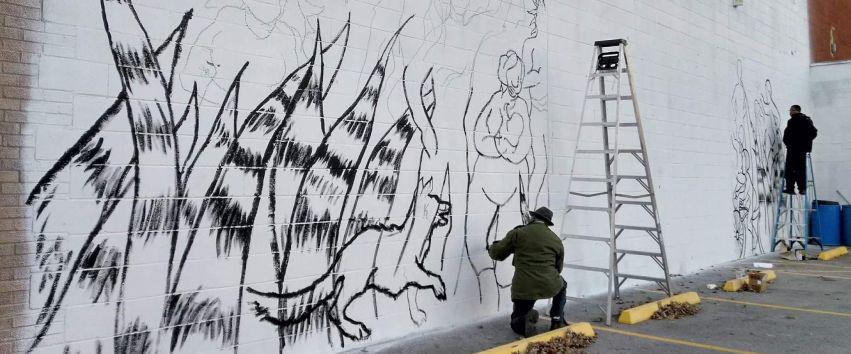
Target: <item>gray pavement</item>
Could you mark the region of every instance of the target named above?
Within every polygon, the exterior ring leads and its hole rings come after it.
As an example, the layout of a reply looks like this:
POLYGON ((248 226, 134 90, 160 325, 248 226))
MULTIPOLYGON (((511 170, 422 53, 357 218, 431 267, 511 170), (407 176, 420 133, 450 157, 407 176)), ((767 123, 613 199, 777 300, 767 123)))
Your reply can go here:
MULTIPOLYGON (((677 320, 652 320, 634 325, 620 325, 614 319, 612 327, 605 326, 601 313, 594 305, 569 302, 565 313, 569 322, 591 322, 600 338, 586 350, 590 353, 709 353, 727 350, 747 352, 778 353, 851 353, 851 254, 832 261, 817 261, 796 262, 781 260, 771 254, 719 265, 688 276, 678 276, 672 279, 675 292, 695 291, 700 294, 702 311, 695 316, 677 320), (706 284, 711 283, 723 285, 724 281, 734 277, 736 268, 750 268, 755 261, 773 263, 778 276, 765 293, 760 294, 747 292, 733 293, 707 289, 706 284)), ((404 340, 358 349, 361 353, 472 353, 511 342, 520 338, 507 327, 507 317, 495 317, 479 323, 421 335, 404 340)), ((653 286, 626 291, 617 305, 617 309, 624 309, 664 297, 653 286)), ((539 331, 544 332, 550 321, 539 321, 539 331)), ((538 307, 542 314, 546 314, 547 307, 538 307)))

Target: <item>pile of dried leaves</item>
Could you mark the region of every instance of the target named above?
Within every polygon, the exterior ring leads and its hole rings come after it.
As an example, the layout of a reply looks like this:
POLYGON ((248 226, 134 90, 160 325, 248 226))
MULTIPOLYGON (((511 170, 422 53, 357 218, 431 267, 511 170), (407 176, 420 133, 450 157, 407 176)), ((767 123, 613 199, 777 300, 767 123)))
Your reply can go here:
MULTIPOLYGON (((588 336, 567 331, 564 336, 559 336, 545 342, 534 342, 529 344, 523 354, 582 354, 586 352, 580 349, 588 346, 596 341, 597 336, 588 336)), ((519 352, 515 352, 515 354, 520 354, 519 352)))
POLYGON ((699 306, 695 304, 684 303, 680 302, 672 302, 667 305, 662 306, 650 317, 655 320, 666 319, 676 319, 697 314, 700 310, 699 306))

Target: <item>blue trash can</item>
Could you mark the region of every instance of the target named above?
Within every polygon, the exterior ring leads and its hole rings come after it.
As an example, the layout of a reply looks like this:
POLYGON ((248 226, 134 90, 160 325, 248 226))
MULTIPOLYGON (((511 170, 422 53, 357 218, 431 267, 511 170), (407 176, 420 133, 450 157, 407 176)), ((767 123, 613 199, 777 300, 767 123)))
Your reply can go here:
POLYGON ((836 246, 841 245, 840 230, 840 222, 841 208, 839 204, 835 202, 818 200, 818 205, 811 218, 811 231, 813 235, 820 236, 823 246, 836 246))
POLYGON ((842 242, 844 245, 851 246, 851 205, 843 205, 842 208, 842 220, 841 224, 842 236, 842 242))

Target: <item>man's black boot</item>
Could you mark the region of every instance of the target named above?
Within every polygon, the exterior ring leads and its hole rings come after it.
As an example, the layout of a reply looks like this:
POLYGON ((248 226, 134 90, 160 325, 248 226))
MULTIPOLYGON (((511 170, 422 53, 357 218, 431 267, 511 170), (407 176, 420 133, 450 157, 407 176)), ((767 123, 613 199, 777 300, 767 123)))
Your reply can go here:
POLYGON ((550 331, 557 329, 562 328, 568 325, 568 324, 563 318, 557 317, 553 317, 551 321, 550 331))
POLYGON ((536 309, 532 309, 525 315, 521 317, 517 317, 512 319, 511 323, 511 327, 514 332, 520 335, 525 337, 529 337, 535 334, 536 330, 536 324, 539 318, 539 313, 536 309))
POLYGON ((539 319, 539 313, 536 309, 532 309, 527 313, 526 318, 525 325, 524 337, 530 337, 536 334, 536 324, 539 319))

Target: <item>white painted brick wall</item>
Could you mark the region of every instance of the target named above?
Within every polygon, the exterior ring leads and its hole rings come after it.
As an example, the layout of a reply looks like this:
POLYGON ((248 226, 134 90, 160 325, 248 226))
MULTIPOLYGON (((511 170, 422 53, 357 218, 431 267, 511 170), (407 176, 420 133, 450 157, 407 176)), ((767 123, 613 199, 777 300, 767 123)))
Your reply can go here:
MULTIPOLYGON (((98 232, 90 233, 107 201, 93 192, 90 183, 117 179, 91 177, 101 164, 74 154, 31 205, 24 204, 29 194, 118 97, 129 77, 118 75, 99 0, 0 0, 0 87, 0 353, 51 352, 136 351, 138 347, 114 345, 122 333, 147 333, 151 350, 179 352, 232 351, 237 344, 241 353, 266 353, 278 349, 282 333, 286 352, 335 352, 510 311, 509 283, 513 269, 506 262, 493 269, 484 247, 521 221, 520 193, 525 193, 529 208, 548 204, 561 219, 587 72, 595 39, 628 38, 671 270, 679 274, 760 251, 771 235, 750 224, 757 236, 737 244, 733 211, 738 166, 732 139, 738 123, 763 120, 757 112, 777 104, 767 117, 783 122, 788 104, 810 105, 806 1, 753 0, 736 9, 724 1, 548 0, 534 22, 536 0, 466 1, 291 1, 283 9, 276 1, 133 0, 140 27, 124 2, 105 1, 111 40, 127 48, 158 48, 192 9, 168 102, 158 78, 138 71, 130 79, 129 100, 107 124, 93 131, 111 150, 108 167, 131 166, 118 206, 98 232), (222 254, 209 216, 197 227, 182 213, 174 234, 160 227, 127 242, 133 200, 175 204, 181 200, 174 187, 175 160, 144 151, 137 160, 126 107, 151 110, 151 123, 136 115, 137 129, 195 110, 190 91, 198 83, 199 146, 192 145, 194 112, 170 142, 182 155, 199 151, 243 63, 250 63, 239 81, 238 122, 226 111, 221 129, 232 131, 290 74, 310 59, 318 22, 325 45, 351 20, 344 61, 323 106, 328 127, 357 99, 390 37, 412 15, 389 54, 387 76, 375 109, 375 123, 360 169, 382 136, 410 105, 417 128, 401 162, 393 207, 358 194, 360 175, 354 183, 346 209, 333 218, 347 219, 357 211, 402 231, 369 232, 354 240, 338 266, 329 266, 324 245, 313 240, 293 246, 284 281, 284 294, 318 281, 312 297, 295 295, 285 304, 247 292, 247 287, 277 294, 271 227, 285 233, 300 181, 283 168, 254 167, 292 180, 277 184, 275 198, 288 217, 270 222, 267 176, 256 200, 258 177, 238 168, 246 163, 225 161, 228 198, 248 211, 256 203, 256 219, 223 222, 226 229, 238 230, 253 226, 247 264, 242 266, 241 244, 222 254), (185 296, 197 291, 196 316, 175 317, 171 325, 162 323, 172 235, 179 251, 199 227, 177 290, 185 296), (491 127, 518 144, 526 162, 478 157, 471 131, 478 114, 492 109, 491 127), (87 273, 68 273, 78 258, 100 245, 118 253, 115 264, 104 254, 87 273), (65 295, 39 287, 43 274, 56 270, 59 284, 69 286, 65 295), (434 79, 435 116, 428 125, 427 79, 429 68, 434 79), (95 300, 88 282, 114 278, 117 283, 95 300), (339 294, 337 306, 296 308, 294 303, 319 305, 328 292, 339 294), (270 321, 279 317, 278 306, 293 318, 280 334, 270 321), (736 121, 733 104, 744 92, 749 114, 736 121), (173 324, 203 330, 178 340, 173 324), (127 328, 139 316, 148 330, 127 328), (436 213, 451 204, 446 225, 436 213), (541 68, 538 86, 534 84, 533 60, 541 68), (512 50, 524 64, 523 68, 499 63, 513 63, 512 50), (521 91, 509 91, 507 85, 522 81, 521 91), (362 340, 340 339, 343 331, 362 340), (45 196, 54 198, 39 214, 45 196), (531 39, 533 22, 537 24, 538 38, 531 39), (366 276, 377 268, 372 287, 366 276), (331 279, 344 279, 336 292, 331 279), (128 181, 139 179, 139 193, 128 181), (360 299, 346 309, 349 298, 360 299), (240 333, 232 328, 239 317, 240 333)), ((183 196, 199 209, 230 143, 215 148, 215 140, 200 155, 183 196)), ((316 148, 323 140, 319 114, 299 107, 290 138, 316 148)), ((833 172, 842 161, 843 137, 822 135, 818 143, 820 168, 833 172)), ((567 271, 571 295, 599 293, 606 285, 600 276, 567 271)), ((605 259, 600 249, 567 241, 567 261, 581 263, 605 259)), ((250 151, 265 151, 272 132, 248 132, 239 137, 238 145, 250 151)), ((359 151, 364 144, 342 134, 326 141, 341 154, 359 151)), ((342 48, 337 44, 323 56, 327 76, 342 48)), ((337 190, 310 200, 331 205, 348 193, 337 190)), ((157 59, 163 71, 171 72, 170 46, 157 59)), ((625 263, 633 274, 652 271, 645 263, 625 263)), ((334 185, 335 177, 318 178, 317 187, 334 185)), ((151 59, 142 57, 133 65, 150 66, 151 59)), ((824 97, 813 94, 812 103, 819 108, 824 97)), ((568 221, 565 232, 580 225, 568 221)), ((488 129, 480 124, 477 137, 488 129)))
POLYGON ((851 77, 849 73, 851 69, 851 63, 845 62, 812 65, 810 73, 811 99, 812 107, 808 109, 812 114, 814 122, 819 130, 819 134, 813 148, 814 171, 820 199, 836 201, 846 204, 836 192, 838 190, 847 198, 851 198, 851 185, 848 181, 849 166, 849 146, 845 133, 849 127, 848 118, 851 113, 848 88, 851 87, 851 77))
MULTIPOLYGON (((741 61, 743 86, 747 94, 751 120, 756 120, 756 99, 767 92, 762 82, 771 79, 771 96, 778 109, 772 117, 785 127, 786 107, 796 103, 806 105, 808 101, 808 44, 805 1, 764 2, 752 0, 742 7, 734 8, 725 2, 563 1, 550 3, 550 117, 551 121, 565 121, 563 128, 566 149, 553 151, 564 156, 564 166, 568 166, 581 98, 581 76, 592 49, 591 43, 599 38, 624 37, 629 39, 636 70, 636 79, 654 178, 659 197, 660 212, 672 273, 683 274, 716 263, 752 253, 753 240, 748 239, 743 253, 734 239, 733 202, 737 166, 731 138, 735 124, 731 101, 737 79, 737 61, 741 61), (571 80, 555 62, 569 61, 574 73, 571 80)), ((604 282, 591 283, 590 277, 574 288, 580 293, 601 291, 604 282)), ((566 185, 568 170, 557 166, 551 180, 554 185, 566 185)), ((757 233, 765 250, 768 246, 769 234, 762 228, 757 233)), ((587 261, 588 255, 580 251, 572 257, 578 262, 587 261)), ((650 271, 653 267, 639 267, 635 271, 650 271)), ((771 217, 764 214, 761 221, 771 217)))

